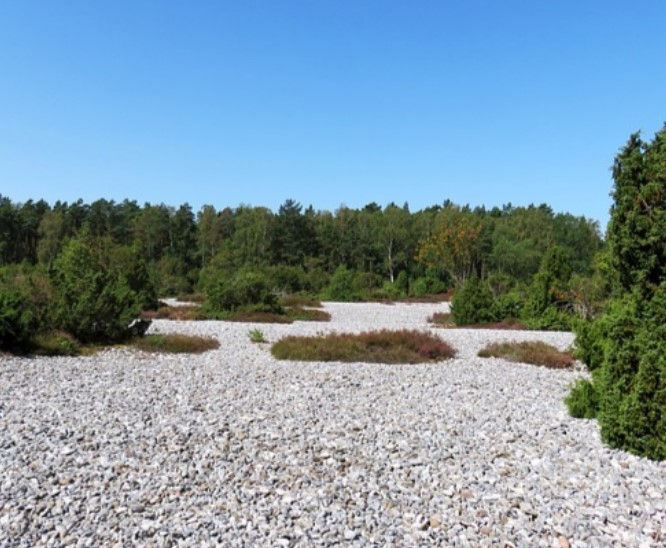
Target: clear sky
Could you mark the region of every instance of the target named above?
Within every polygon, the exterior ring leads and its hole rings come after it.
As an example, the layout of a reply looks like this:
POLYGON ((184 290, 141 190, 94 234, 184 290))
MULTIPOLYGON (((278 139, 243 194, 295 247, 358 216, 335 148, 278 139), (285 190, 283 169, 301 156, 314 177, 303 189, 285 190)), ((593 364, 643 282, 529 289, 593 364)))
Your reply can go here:
POLYGON ((152 0, 0 0, 0 193, 19 203, 31 199, 59 200, 133 199, 155 203, 227 206, 262 205, 275 209, 288 198, 319 209, 408 202, 413 211, 448 200, 474 206, 542 204, 607 223, 612 159, 632 131, 641 130, 649 140, 666 120, 666 2, 662 0, 625 1, 607 0, 440 0, 436 1, 346 0, 152 0))

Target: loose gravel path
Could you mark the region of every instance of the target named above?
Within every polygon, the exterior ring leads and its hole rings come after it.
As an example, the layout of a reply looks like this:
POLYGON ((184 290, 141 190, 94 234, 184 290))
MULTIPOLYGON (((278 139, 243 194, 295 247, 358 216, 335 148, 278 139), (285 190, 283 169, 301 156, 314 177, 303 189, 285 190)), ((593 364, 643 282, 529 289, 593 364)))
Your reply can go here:
POLYGON ((219 338, 222 348, 199 356, 156 356, 118 348, 85 358, 0 358, 0 546, 70 545, 231 546, 666 546, 666 466, 609 449, 601 443, 596 422, 570 419, 562 400, 578 373, 476 358, 477 351, 489 341, 508 339, 539 339, 566 349, 572 342, 571 334, 474 330, 440 330, 427 327, 426 317, 448 305, 326 304, 332 322, 258 325, 213 322, 154 322, 151 331, 205 334, 219 338), (385 327, 431 329, 458 349, 458 358, 447 362, 407 366, 359 364, 280 362, 270 356, 269 345, 249 343, 248 331, 257 326, 271 342, 287 334, 360 331, 385 327))

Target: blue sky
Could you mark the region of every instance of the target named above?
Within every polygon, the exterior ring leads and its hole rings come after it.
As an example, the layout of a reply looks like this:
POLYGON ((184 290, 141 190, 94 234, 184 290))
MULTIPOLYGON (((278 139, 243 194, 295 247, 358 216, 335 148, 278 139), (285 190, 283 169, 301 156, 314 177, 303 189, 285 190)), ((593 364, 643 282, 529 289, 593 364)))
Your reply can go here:
POLYGON ((664 69, 666 2, 494 0, 439 1, 311 0, 176 1, 0 0, 0 193, 18 202, 33 199, 59 200, 133 199, 155 203, 227 206, 262 205, 275 209, 289 197, 317 209, 409 202, 412 211, 448 200, 475 205, 549 203, 553 208, 607 222, 612 158, 631 132, 641 129, 648 139, 666 122, 666 73, 664 69))

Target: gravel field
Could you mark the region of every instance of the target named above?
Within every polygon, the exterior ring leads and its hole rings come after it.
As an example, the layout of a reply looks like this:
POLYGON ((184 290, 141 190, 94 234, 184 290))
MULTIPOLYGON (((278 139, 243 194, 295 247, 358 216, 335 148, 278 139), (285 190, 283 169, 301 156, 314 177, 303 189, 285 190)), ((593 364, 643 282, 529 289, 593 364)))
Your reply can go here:
POLYGON ((332 322, 283 325, 154 321, 150 331, 211 335, 220 339, 221 349, 198 356, 158 356, 117 348, 84 358, 0 358, 0 546, 70 545, 95 546, 331 546, 666 546, 666 463, 656 463, 602 446, 596 422, 570 419, 562 400, 573 380, 582 374, 475 357, 479 349, 490 341, 539 339, 564 349, 572 344, 572 334, 560 333, 433 329, 425 320, 434 311, 446 311, 447 304, 326 304, 332 322), (269 344, 251 344, 247 332, 257 326, 271 343, 285 335, 369 330, 383 327, 431 329, 458 349, 455 360, 425 365, 393 365, 281 362, 272 359, 269 344))

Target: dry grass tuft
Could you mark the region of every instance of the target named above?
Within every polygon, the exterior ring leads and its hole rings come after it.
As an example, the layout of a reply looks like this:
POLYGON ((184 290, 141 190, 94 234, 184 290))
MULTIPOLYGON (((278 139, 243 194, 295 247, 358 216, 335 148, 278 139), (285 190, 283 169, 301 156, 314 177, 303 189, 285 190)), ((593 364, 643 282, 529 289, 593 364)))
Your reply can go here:
POLYGON ((293 320, 285 315, 268 312, 248 311, 236 311, 224 315, 221 319, 232 322, 260 323, 292 324, 293 320))
POLYGON ((450 313, 435 313, 428 318, 428 322, 433 324, 438 327, 452 329, 456 328, 469 329, 511 330, 527 330, 526 326, 518 320, 514 318, 509 318, 505 319, 500 322, 474 324, 459 326, 455 324, 450 313))
POLYGON ((202 353, 209 350, 217 349, 220 345, 217 339, 210 337, 189 336, 178 334, 155 334, 142 337, 135 338, 132 343, 138 349, 148 352, 173 353, 202 353))
POLYGON ((560 351, 556 348, 541 341, 532 341, 518 342, 512 341, 508 342, 494 343, 487 346, 478 353, 479 357, 489 358, 490 357, 502 358, 514 362, 519 362, 542 366, 557 369, 566 369, 572 367, 575 360, 571 353, 560 351))
POLYGON ((384 363, 388 364, 419 363, 439 361, 451 358, 456 354, 452 347, 434 335, 428 333, 410 330, 393 331, 383 330, 378 332, 366 332, 359 334, 331 334, 314 337, 298 336, 289 336, 274 344, 271 351, 275 358, 302 361, 330 361, 384 363))
POLYGON ((477 328, 499 330, 528 330, 527 326, 519 320, 515 318, 507 318, 499 322, 492 323, 486 324, 481 324, 469 326, 464 326, 467 328, 477 328))
POLYGON ((175 307, 171 306, 160 307, 156 312, 148 311, 143 313, 142 316, 146 319, 163 319, 181 321, 193 321, 206 319, 199 306, 179 306, 175 307))
POLYGON ((434 324, 439 327, 444 327, 448 328, 455 327, 452 317, 451 313, 441 312, 432 314, 428 319, 428 322, 434 324))
POLYGON ((185 302, 203 303, 206 299, 205 295, 201 293, 188 293, 186 294, 181 294, 176 297, 178 301, 185 302))

